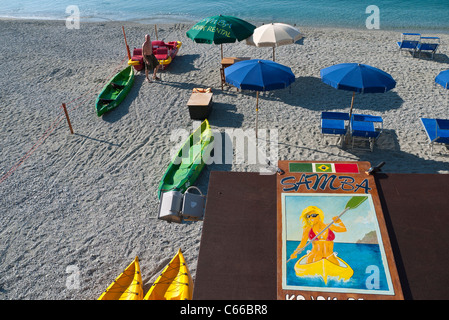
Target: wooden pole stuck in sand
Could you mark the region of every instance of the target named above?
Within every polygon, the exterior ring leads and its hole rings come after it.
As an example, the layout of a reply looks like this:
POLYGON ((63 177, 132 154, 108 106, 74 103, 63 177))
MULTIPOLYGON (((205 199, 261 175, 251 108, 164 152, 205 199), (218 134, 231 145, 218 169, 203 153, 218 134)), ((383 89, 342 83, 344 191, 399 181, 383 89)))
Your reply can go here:
POLYGON ((65 103, 62 103, 62 106, 67 120, 71 134, 75 134, 74 133, 69 117, 67 110, 66 105, 65 103))
POLYGON ((123 35, 124 35, 125 44, 129 60, 131 60, 131 56, 129 47, 127 43, 126 35, 125 33, 124 26, 122 26, 123 35))

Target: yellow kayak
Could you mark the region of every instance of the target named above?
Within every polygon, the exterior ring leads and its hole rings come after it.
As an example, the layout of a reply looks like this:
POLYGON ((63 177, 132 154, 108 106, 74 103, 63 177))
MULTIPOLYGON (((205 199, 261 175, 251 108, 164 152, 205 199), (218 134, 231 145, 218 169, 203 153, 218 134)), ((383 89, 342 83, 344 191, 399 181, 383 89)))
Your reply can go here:
POLYGON ((166 267, 145 296, 143 300, 191 300, 193 292, 193 281, 180 248, 177 253, 166 267))
POLYGON ((133 261, 114 281, 98 299, 99 300, 142 300, 143 296, 143 292, 142 281, 138 257, 136 257, 133 261))
POLYGON ((315 262, 310 263, 306 263, 306 255, 297 261, 294 267, 297 276, 321 276, 327 285, 328 277, 334 277, 339 279, 348 280, 353 276, 354 271, 345 261, 338 257, 336 257, 339 263, 339 266, 325 258, 315 262))

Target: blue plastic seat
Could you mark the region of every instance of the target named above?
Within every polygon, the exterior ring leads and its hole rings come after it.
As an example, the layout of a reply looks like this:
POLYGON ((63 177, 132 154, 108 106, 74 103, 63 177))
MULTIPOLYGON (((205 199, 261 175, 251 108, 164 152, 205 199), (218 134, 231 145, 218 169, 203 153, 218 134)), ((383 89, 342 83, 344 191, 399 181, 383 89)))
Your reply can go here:
POLYGON ((402 33, 401 36, 401 41, 397 42, 397 44, 399 48, 399 50, 401 50, 405 49, 412 52, 414 57, 417 47, 420 41, 421 35, 420 33, 402 33))
POLYGON ((433 144, 438 143, 443 144, 447 149, 449 146, 449 120, 445 119, 421 118, 421 121, 428 137, 431 148, 431 153, 433 153, 433 144))
POLYGON ((334 135, 338 135, 340 140, 340 145, 343 146, 344 141, 344 137, 347 132, 347 127, 348 127, 346 122, 349 121, 349 113, 337 112, 322 112, 321 117, 321 132, 324 136, 324 134, 334 135))
POLYGON ((350 127, 350 132, 352 139, 352 148, 354 148, 354 140, 357 138, 362 139, 366 139, 369 143, 369 147, 370 151, 373 151, 374 145, 375 142, 380 135, 383 130, 383 121, 382 117, 378 116, 367 115, 359 114, 353 114, 351 118, 350 127))
POLYGON ((432 60, 434 57, 434 55, 438 48, 440 44, 440 38, 438 37, 421 37, 416 49, 418 53, 418 57, 422 56, 421 55, 421 52, 428 52, 431 56, 432 60))

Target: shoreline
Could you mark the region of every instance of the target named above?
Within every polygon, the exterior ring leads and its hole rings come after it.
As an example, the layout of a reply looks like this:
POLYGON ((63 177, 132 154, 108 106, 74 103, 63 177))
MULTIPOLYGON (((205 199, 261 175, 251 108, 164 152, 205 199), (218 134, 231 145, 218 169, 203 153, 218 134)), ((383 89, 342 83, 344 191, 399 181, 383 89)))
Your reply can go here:
MULTIPOLYGON (((436 34, 449 35, 449 27, 443 29, 439 28, 430 29, 425 27, 418 27, 414 28, 389 26, 370 30, 363 26, 358 27, 352 26, 343 26, 339 24, 331 25, 309 25, 305 24, 303 25, 297 22, 290 22, 278 21, 280 22, 295 25, 298 29, 307 28, 327 29, 331 30, 336 29, 361 31, 380 32, 386 31, 389 32, 396 32, 400 33, 404 32, 421 33, 428 35, 431 34, 436 34)), ((174 18, 168 21, 164 15, 159 18, 140 19, 120 20, 113 20, 105 18, 81 18, 80 23, 84 24, 107 23, 118 24, 159 25, 190 25, 192 26, 199 21, 192 18, 187 18, 182 20, 174 18)), ((4 17, 0 16, 0 21, 13 21, 44 22, 48 21, 53 22, 61 22, 66 21, 66 18, 61 18, 59 19, 52 17, 47 18, 43 17, 30 18, 32 17, 10 17, 6 16, 4 17)), ((246 20, 249 22, 257 26, 264 24, 264 21, 258 20, 246 20)))
MULTIPOLYGON (((6 173, 24 158, 16 171, 0 184, 0 240, 0 300, 32 299, 57 300, 95 300, 137 255, 140 262, 145 292, 180 247, 194 279, 201 242, 202 222, 171 224, 157 219, 159 202, 156 193, 159 182, 170 160, 176 142, 170 136, 178 129, 192 130, 192 123, 186 105, 193 88, 212 88, 214 104, 209 119, 212 129, 224 136, 226 130, 255 128, 255 93, 220 86, 220 46, 193 43, 185 34, 191 24, 158 24, 159 39, 183 42, 179 53, 162 75, 162 82, 146 83, 142 73, 137 73, 132 90, 118 108, 98 118, 94 110, 94 101, 102 86, 116 70, 126 66, 127 57, 121 25, 124 25, 129 49, 142 45, 146 33, 154 34, 154 25, 118 22, 82 23, 79 30, 67 30, 63 21, 0 20, 0 35, 4 44, 0 49, 3 76, 0 80, 0 153, 0 173, 6 173), (64 118, 37 148, 32 149, 60 115, 62 102, 66 102, 75 134, 71 135, 64 118), (68 270, 79 269, 80 281, 78 288, 67 287, 68 270)), ((296 44, 276 48, 276 62, 289 66, 297 78, 290 88, 262 93, 259 98, 259 129, 278 130, 278 160, 341 161, 369 161, 373 166, 385 160, 384 173, 449 174, 449 152, 438 146, 431 155, 427 137, 419 121, 420 117, 449 118, 447 93, 434 85, 434 79, 438 72, 449 67, 449 35, 441 34, 442 46, 434 60, 413 58, 410 54, 396 50, 401 33, 394 31, 298 27, 305 37, 296 44), (322 111, 348 111, 352 94, 326 85, 320 79, 320 69, 341 62, 360 62, 375 66, 391 74, 397 82, 396 88, 384 94, 356 95, 354 112, 383 116, 384 130, 373 152, 337 147, 335 137, 323 138, 320 133, 320 115, 322 111)), ((258 172, 260 166, 237 161, 234 153, 233 163, 214 163, 205 167, 196 184, 207 196, 210 171, 258 172)), ((243 42, 223 45, 224 55, 272 60, 272 49, 248 46, 243 42)))

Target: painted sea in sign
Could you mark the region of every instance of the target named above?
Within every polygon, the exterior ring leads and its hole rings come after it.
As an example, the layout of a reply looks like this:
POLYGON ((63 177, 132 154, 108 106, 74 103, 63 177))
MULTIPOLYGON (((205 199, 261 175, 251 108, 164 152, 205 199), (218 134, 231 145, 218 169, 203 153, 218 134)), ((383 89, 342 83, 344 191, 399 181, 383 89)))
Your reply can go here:
MULTIPOLYGON (((293 267, 300 257, 293 259, 287 263, 286 272, 286 284, 289 286, 303 287, 303 289, 312 288, 318 288, 322 289, 327 288, 335 288, 359 290, 367 290, 371 293, 376 293, 376 291, 387 291, 390 289, 385 270, 383 264, 379 264, 382 258, 379 245, 375 244, 345 243, 334 243, 334 251, 338 253, 338 257, 344 260, 354 271, 354 275, 347 281, 330 278, 326 285, 322 277, 318 276, 311 277, 297 276, 293 267)), ((300 243, 299 241, 286 241, 286 248, 287 256, 290 256, 300 243)))

